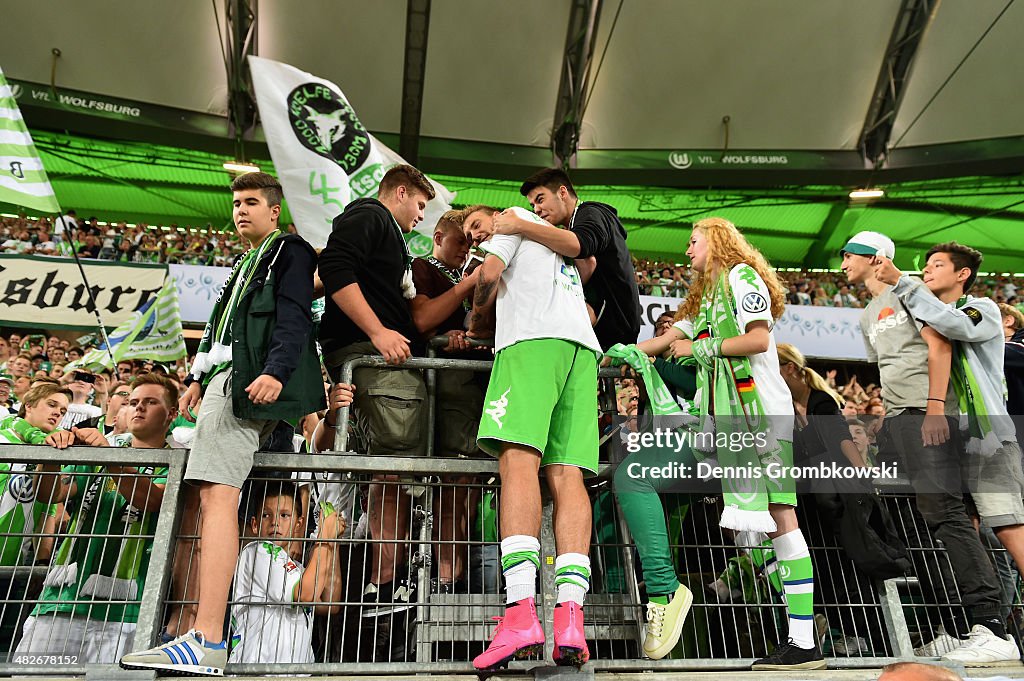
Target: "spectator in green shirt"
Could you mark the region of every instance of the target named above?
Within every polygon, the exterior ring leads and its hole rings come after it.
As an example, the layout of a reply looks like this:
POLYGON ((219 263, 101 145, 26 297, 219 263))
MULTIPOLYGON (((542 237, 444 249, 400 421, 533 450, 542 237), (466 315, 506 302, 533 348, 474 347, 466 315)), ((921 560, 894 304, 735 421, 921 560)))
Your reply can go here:
MULTIPOLYGON (((64 466, 55 486, 56 465, 45 464, 39 485, 41 497, 64 503, 70 517, 69 536, 62 540, 38 601, 24 627, 17 653, 49 652, 76 655, 86 663, 113 663, 131 648, 151 552, 158 511, 162 501, 167 472, 167 466, 64 466)), ((149 374, 136 378, 127 408, 128 434, 107 438, 96 429, 74 429, 75 441, 92 446, 114 446, 157 449, 167 447, 167 431, 177 412, 177 388, 165 377, 149 374)))

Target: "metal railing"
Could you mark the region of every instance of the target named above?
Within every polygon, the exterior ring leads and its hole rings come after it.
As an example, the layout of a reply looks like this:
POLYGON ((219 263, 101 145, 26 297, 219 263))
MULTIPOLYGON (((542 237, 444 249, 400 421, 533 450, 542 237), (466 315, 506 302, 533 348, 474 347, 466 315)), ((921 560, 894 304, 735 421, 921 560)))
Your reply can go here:
MULTIPOLYGON (((300 509, 302 520, 290 534, 267 538, 298 565, 313 552, 312 529, 324 520, 318 501, 329 497, 345 515, 349 526, 339 538, 325 540, 331 565, 312 585, 313 598, 291 609, 304 615, 295 626, 310 627, 309 649, 287 648, 283 655, 308 655, 300 662, 231 662, 229 674, 304 674, 471 673, 471 658, 482 650, 504 603, 494 565, 498 550, 494 524, 501 504, 496 461, 490 458, 384 457, 259 453, 240 508, 243 544, 262 541, 250 520, 285 480, 293 509, 300 509), (368 593, 373 555, 383 544, 397 578, 414 594, 405 610, 395 610, 368 593), (377 484, 379 499, 399 497, 409 510, 390 519, 393 539, 367 540, 366 524, 384 514, 383 506, 373 506, 369 489, 377 484), (446 591, 438 581, 443 562, 462 565, 455 586, 446 591), (444 515, 446 499, 461 500, 464 514, 444 515), (442 537, 440 523, 461 524, 442 537), (398 479, 372 481, 381 472, 398 479)), ((718 524, 720 501, 699 496, 673 495, 663 498, 677 574, 696 596, 679 645, 666 660, 644 660, 640 651, 643 611, 635 550, 611 489, 614 457, 604 453, 597 477, 587 483, 594 512, 591 591, 586 611, 593 669, 610 671, 743 669, 785 635, 785 607, 766 593, 766 583, 718 524)), ((814 565, 818 591, 815 595, 818 631, 831 667, 877 667, 898 659, 913 659, 913 647, 928 642, 942 624, 963 617, 956 580, 944 551, 924 526, 906 489, 886 487, 881 494, 909 548, 916 576, 879 582, 861 575, 807 502, 798 509, 814 565)), ((142 591, 131 598, 106 598, 100 605, 138 605, 132 648, 139 650, 152 646, 173 615, 195 604, 190 573, 172 576, 176 546, 195 537, 187 528, 178 528, 184 500, 181 484, 187 451, 74 448, 58 452, 49 447, 0 446, 0 463, 93 466, 92 479, 154 478, 154 473, 106 472, 104 467, 121 464, 166 468, 164 493, 149 531, 133 536, 146 543, 149 563, 142 591)), ((16 613, 16 628, 0 645, 0 659, 10 659, 21 640, 25 617, 37 598, 31 585, 56 568, 58 549, 44 562, 1 569, 0 614, 5 624, 16 613)), ((44 540, 102 542, 101 554, 120 550, 128 535, 108 532, 94 522, 92 526, 0 534, 44 540)), ((75 656, 56 663, 3 665, 19 674, 77 674, 110 667, 111 658, 98 666, 85 660, 83 652, 60 645, 40 652, 75 656)), ((554 598, 554 546, 550 500, 545 498, 538 602, 547 613, 554 598)), ((453 369, 488 371, 489 361, 416 358, 397 368, 427 370, 428 396, 433 407, 433 372, 453 369)), ((242 607, 259 621, 286 608, 237 591, 228 607, 237 620, 242 607)), ((379 358, 363 357, 343 366, 341 380, 350 382, 354 367, 390 368, 379 358)), ((1007 608, 1023 613, 1016 573, 1007 608)), ((525 669, 543 662, 539 659, 513 662, 511 669, 525 669)), ((1006 550, 992 545, 992 558, 1006 562, 1006 550)), ((348 449, 347 428, 338 428, 339 444, 348 449)), ((602 369, 601 380, 610 381, 619 371, 602 369)), ((108 610, 96 620, 103 625, 114 621, 108 610)), ((543 659, 550 659, 550 622, 544 622, 549 644, 543 659)), ((433 418, 426 443, 433 447, 433 418)), ((614 403, 605 390, 604 407, 614 403)))

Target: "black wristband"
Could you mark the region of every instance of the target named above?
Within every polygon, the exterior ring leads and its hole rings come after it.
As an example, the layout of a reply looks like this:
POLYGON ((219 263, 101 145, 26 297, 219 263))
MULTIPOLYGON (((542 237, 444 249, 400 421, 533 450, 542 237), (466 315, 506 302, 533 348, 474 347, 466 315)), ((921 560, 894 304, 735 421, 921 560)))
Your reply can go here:
POLYGON ((945 404, 946 400, 944 399, 932 397, 928 397, 926 401, 937 401, 942 403, 945 404))

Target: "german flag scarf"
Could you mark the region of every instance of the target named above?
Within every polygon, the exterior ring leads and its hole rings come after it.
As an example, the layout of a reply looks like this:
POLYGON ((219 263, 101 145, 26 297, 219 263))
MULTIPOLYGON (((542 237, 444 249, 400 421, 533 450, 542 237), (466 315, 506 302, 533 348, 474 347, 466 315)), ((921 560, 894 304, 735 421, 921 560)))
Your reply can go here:
POLYGON ((722 357, 721 349, 723 340, 741 335, 727 273, 723 272, 718 277, 710 296, 706 295, 694 323, 693 356, 699 366, 697 379, 698 391, 696 398, 700 406, 704 438, 698 441, 708 445, 707 451, 716 453, 723 470, 722 480, 724 509, 719 525, 736 530, 776 531, 776 525, 768 510, 768 486, 774 484, 765 471, 770 463, 781 462, 781 448, 770 427, 769 419, 764 411, 747 357, 722 357))

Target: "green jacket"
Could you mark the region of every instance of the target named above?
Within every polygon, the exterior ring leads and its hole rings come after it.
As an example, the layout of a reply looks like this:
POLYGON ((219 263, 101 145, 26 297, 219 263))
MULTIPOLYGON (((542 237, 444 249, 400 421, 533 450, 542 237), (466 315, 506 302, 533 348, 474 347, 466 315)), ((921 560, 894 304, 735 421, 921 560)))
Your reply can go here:
POLYGON ((240 300, 232 322, 232 403, 236 418, 292 420, 327 407, 312 317, 313 277, 317 261, 315 250, 298 235, 285 234, 261 259, 247 289, 240 300), (283 390, 274 404, 255 405, 244 389, 261 374, 271 374, 283 383, 283 390))

